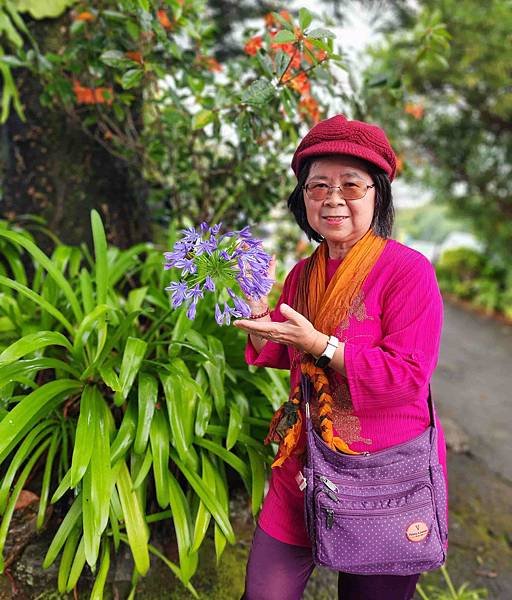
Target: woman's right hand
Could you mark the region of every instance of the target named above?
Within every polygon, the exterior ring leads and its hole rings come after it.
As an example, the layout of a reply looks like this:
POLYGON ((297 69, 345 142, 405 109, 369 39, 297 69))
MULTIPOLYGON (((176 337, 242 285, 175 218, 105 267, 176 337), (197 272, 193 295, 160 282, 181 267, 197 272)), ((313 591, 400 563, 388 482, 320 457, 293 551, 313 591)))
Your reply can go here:
MULTIPOLYGON (((267 296, 263 296, 257 299, 246 297, 246 301, 251 311, 251 315, 256 315, 261 314, 265 312, 269 306, 268 301, 268 294, 267 296)), ((277 260, 275 255, 273 255, 270 261, 267 276, 275 282, 277 260)))

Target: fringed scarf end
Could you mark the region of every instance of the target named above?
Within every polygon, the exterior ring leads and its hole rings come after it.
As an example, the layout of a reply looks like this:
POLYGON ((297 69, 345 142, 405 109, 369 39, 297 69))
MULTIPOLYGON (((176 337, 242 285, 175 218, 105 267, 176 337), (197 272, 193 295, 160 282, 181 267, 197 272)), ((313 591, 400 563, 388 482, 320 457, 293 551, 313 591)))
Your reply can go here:
POLYGON ((276 459, 271 466, 273 468, 280 467, 291 454, 296 447, 302 431, 302 417, 299 410, 297 413, 297 419, 293 426, 289 428, 287 433, 281 442, 279 449, 279 453, 276 459))
POLYGON ((333 449, 335 449, 343 453, 348 454, 355 455, 360 454, 360 452, 350 449, 346 442, 344 442, 341 438, 337 437, 333 437, 332 442, 332 443, 334 447, 333 449))

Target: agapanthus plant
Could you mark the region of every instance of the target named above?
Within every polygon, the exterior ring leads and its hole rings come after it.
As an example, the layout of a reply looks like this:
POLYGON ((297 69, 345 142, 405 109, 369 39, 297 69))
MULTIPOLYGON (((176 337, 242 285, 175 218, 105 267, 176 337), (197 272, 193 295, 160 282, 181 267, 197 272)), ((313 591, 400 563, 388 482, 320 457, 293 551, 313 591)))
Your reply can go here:
POLYGON ((215 320, 220 325, 225 324, 229 325, 232 317, 239 318, 247 317, 252 313, 243 296, 258 299, 268 294, 274 281, 268 277, 268 272, 271 256, 264 251, 261 240, 253 238, 248 225, 242 229, 220 234, 221 224, 217 224, 211 227, 204 221, 197 229, 191 227, 181 231, 183 235, 175 244, 171 252, 165 252, 165 269, 175 268, 180 270, 179 280, 173 281, 165 289, 170 292, 171 307, 178 308, 185 303, 187 307, 187 318, 194 320, 198 302, 208 293, 215 294, 215 320))

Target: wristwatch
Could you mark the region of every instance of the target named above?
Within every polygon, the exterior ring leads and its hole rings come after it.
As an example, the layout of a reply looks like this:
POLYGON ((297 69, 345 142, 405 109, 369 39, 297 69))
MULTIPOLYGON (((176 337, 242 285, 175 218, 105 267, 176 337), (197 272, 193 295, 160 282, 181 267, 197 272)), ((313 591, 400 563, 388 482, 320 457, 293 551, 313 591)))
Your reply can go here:
POLYGON ((314 364, 318 367, 323 368, 329 364, 333 357, 335 352, 339 345, 339 341, 337 337, 331 334, 328 341, 325 349, 321 355, 316 359, 314 364))

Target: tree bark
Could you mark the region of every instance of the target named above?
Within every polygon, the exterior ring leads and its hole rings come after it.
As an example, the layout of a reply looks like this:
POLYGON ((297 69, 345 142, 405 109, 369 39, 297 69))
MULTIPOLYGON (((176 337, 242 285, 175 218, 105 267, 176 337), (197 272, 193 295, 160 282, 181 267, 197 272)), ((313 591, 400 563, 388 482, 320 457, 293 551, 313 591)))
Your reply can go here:
MULTIPOLYGON (((42 89, 39 80, 27 71, 19 69, 17 75, 17 84, 25 111, 26 121, 22 122, 13 110, 0 135, 0 210, 5 218, 16 220, 20 215, 33 214, 44 218, 48 228, 67 244, 91 243, 90 212, 94 207, 102 215, 109 241, 120 247, 127 247, 135 243, 148 240, 151 235, 150 221, 146 202, 148 189, 138 168, 132 168, 123 160, 112 155, 93 138, 83 131, 80 123, 74 123, 62 109, 43 107, 39 100, 42 89)), ((59 46, 58 39, 61 30, 59 20, 51 21, 33 22, 32 29, 43 50, 59 46)), ((49 245, 47 236, 36 236, 43 246, 49 245)))

